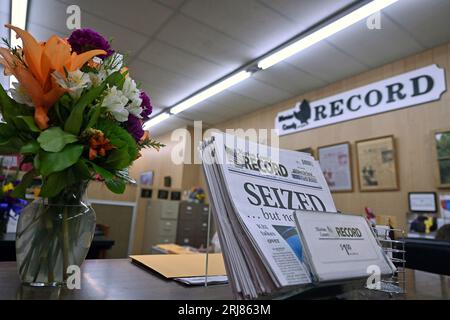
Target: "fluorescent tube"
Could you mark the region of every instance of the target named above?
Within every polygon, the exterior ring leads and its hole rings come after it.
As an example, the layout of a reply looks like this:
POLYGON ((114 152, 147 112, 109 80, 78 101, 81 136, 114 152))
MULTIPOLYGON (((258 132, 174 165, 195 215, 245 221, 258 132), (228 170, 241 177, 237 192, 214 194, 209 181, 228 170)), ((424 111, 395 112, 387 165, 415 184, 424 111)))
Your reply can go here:
POLYGON ((170 109, 170 113, 177 114, 207 99, 212 96, 217 94, 246 79, 251 76, 251 73, 247 71, 241 71, 210 87, 202 91, 182 102, 178 104, 170 109))
POLYGON ((346 28, 394 3, 399 0, 375 0, 357 9, 320 29, 279 50, 258 62, 258 67, 262 69, 266 69, 315 44, 346 28))
POLYGON ((170 116, 170 114, 166 112, 164 112, 154 117, 147 121, 144 125, 144 130, 146 130, 165 120, 167 120, 170 116))
MULTIPOLYGON (((27 14, 28 6, 28 0, 11 0, 11 24, 24 30, 26 29, 27 14)), ((22 41, 16 38, 16 33, 12 30, 10 30, 10 43, 12 47, 22 46, 22 41)), ((9 83, 10 88, 12 87, 12 83, 18 81, 14 76, 10 76, 9 83)))

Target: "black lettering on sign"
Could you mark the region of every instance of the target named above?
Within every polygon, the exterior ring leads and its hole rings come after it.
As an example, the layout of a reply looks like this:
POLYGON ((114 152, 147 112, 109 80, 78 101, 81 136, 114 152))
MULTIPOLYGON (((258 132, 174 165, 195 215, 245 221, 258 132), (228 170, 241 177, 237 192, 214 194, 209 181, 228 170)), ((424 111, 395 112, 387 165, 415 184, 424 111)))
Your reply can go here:
POLYGON ((413 97, 425 94, 429 92, 433 89, 434 85, 434 81, 433 78, 427 75, 422 75, 417 77, 410 79, 413 85, 413 92, 412 97, 413 97), (420 79, 426 80, 425 81, 426 86, 423 88, 420 87, 420 84, 425 82, 420 79))
POLYGON ((387 103, 395 102, 396 101, 395 97, 396 95, 398 100, 404 100, 402 99, 406 98, 406 94, 402 93, 401 91, 403 90, 404 86, 402 83, 393 83, 395 84, 387 85, 388 95, 387 103))
POLYGON ((376 106, 381 103, 382 98, 382 94, 379 90, 375 89, 373 89, 368 92, 365 97, 365 102, 368 106, 372 107, 376 106))

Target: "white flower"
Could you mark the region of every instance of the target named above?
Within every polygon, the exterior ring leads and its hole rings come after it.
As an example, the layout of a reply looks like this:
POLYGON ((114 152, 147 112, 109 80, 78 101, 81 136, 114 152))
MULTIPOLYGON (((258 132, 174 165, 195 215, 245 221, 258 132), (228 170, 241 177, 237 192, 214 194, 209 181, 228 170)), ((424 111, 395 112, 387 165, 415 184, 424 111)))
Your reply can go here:
POLYGON ((26 91, 24 87, 17 82, 13 82, 12 85, 14 87, 9 89, 9 90, 13 99, 17 102, 23 104, 30 105, 28 106, 33 106, 32 100, 26 91))
POLYGON ((113 115, 116 120, 120 122, 124 122, 128 120, 129 111, 125 107, 128 102, 128 98, 124 95, 122 91, 117 89, 115 86, 107 89, 107 93, 102 102, 102 107, 106 107, 109 112, 113 115))
POLYGON ((69 93, 72 98, 77 99, 81 96, 82 91, 86 88, 91 87, 92 83, 89 74, 81 72, 80 70, 76 70, 68 73, 66 79, 58 72, 53 72, 52 75, 56 80, 57 83, 63 88, 68 89, 69 93))
POLYGON ((99 73, 90 72, 89 74, 90 80, 91 81, 93 86, 98 86, 106 79, 107 75, 105 70, 101 69, 97 72, 99 73))
POLYGON ((107 66, 107 71, 108 75, 121 70, 123 66, 123 55, 118 53, 114 53, 111 57, 109 69, 107 66))
POLYGON ((130 102, 127 106, 128 111, 132 114, 139 118, 142 118, 140 114, 142 113, 142 107, 141 109, 142 100, 140 97, 140 92, 134 80, 129 77, 127 77, 124 82, 122 90, 124 94, 130 101, 130 102))

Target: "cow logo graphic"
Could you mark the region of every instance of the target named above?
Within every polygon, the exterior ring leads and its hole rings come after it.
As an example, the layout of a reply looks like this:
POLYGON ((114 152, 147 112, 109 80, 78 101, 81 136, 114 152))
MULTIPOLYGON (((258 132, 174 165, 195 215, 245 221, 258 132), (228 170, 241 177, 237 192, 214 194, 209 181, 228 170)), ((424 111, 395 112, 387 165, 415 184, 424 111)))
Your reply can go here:
POLYGON ((303 100, 302 102, 298 102, 295 106, 291 115, 281 116, 278 117, 278 121, 281 122, 294 119, 297 120, 289 124, 283 124, 283 130, 295 129, 303 127, 307 125, 311 117, 311 108, 308 100, 303 100))

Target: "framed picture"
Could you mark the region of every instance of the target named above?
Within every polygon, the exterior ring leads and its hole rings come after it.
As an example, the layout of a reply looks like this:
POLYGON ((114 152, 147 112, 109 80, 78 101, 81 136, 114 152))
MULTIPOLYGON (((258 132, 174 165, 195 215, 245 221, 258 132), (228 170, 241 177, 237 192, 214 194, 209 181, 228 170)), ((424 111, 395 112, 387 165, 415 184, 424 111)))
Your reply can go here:
POLYGON ((315 157, 313 148, 309 147, 307 148, 305 148, 296 150, 297 152, 301 152, 310 154, 314 159, 315 157))
POLYGON ((394 137, 392 135, 382 137, 358 141, 356 142, 357 168, 360 191, 381 191, 398 190, 399 186, 397 168, 397 160, 394 137))
POLYGON ((334 192, 349 192, 353 191, 351 158, 350 147, 350 143, 347 142, 338 144, 318 147, 318 159, 325 178, 331 191, 334 192))
POLYGON ((450 129, 448 130, 434 131, 435 153, 436 157, 436 170, 437 184, 439 188, 450 188, 450 129))
POLYGON ((140 185, 143 186, 151 186, 153 183, 153 171, 150 171, 146 172, 142 172, 140 175, 140 185))

